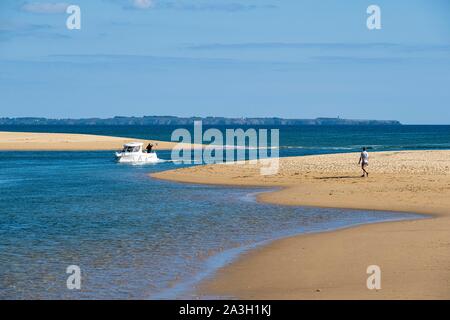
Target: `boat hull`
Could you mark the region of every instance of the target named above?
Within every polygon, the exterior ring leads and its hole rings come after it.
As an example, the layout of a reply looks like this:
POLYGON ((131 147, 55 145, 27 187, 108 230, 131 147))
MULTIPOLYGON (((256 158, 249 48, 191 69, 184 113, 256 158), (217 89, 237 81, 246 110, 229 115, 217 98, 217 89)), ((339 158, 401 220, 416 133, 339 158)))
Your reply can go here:
POLYGON ((116 158, 117 162, 122 163, 154 163, 159 162, 159 158, 158 158, 156 153, 116 153, 116 158))

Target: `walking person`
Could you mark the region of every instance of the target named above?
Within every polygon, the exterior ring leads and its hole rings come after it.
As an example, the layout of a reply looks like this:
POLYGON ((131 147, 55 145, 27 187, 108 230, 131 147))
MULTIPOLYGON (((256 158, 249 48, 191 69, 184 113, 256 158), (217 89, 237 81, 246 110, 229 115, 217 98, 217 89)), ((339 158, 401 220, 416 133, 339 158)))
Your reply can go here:
POLYGON ((358 164, 361 164, 361 167, 363 171, 363 175, 361 177, 369 176, 369 174, 367 170, 366 169, 369 164, 369 155, 366 149, 366 147, 363 147, 358 164))

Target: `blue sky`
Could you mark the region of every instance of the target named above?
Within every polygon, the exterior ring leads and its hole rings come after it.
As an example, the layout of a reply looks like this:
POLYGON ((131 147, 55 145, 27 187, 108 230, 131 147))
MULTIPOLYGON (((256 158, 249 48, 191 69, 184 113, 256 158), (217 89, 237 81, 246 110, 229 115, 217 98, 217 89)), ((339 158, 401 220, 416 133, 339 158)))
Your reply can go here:
POLYGON ((335 117, 369 119, 396 119, 405 123, 450 124, 450 0, 353 0, 108 0, 22 1, 0 0, 0 117, 30 116, 61 117, 107 117, 117 115, 227 116, 232 117, 274 116, 292 118, 335 117), (67 15, 64 10, 68 3, 81 6, 82 30, 67 30, 66 24, 67 15), (366 8, 372 4, 380 5, 382 15, 382 30, 369 31, 366 26, 366 8))

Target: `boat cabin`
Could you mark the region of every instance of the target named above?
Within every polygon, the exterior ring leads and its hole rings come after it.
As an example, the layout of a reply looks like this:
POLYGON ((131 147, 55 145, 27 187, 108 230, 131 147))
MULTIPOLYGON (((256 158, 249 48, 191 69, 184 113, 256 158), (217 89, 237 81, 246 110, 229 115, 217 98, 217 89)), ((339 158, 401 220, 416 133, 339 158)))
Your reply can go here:
POLYGON ((128 143, 124 145, 122 152, 133 153, 143 152, 142 151, 142 149, 143 143, 134 142, 132 143, 128 143))

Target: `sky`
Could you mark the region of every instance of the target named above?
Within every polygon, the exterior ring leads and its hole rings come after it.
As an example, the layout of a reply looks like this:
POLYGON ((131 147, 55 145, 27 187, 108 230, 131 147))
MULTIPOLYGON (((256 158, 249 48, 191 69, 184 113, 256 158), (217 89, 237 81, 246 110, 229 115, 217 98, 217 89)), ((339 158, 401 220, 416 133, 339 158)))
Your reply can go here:
POLYGON ((22 117, 27 116, 65 118, 159 115, 196 116, 314 118, 327 117, 398 120, 408 124, 450 124, 450 1, 446 0, 189 0, 94 0, 34 1, 0 0, 0 117, 22 117), (366 25, 368 5, 377 4, 381 10, 381 30, 369 30, 366 25), (81 8, 81 30, 68 30, 66 7, 72 4, 81 8))

